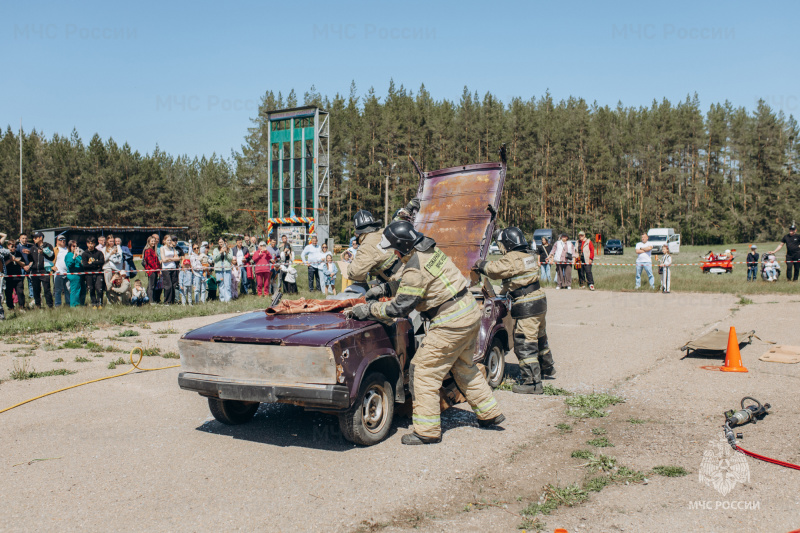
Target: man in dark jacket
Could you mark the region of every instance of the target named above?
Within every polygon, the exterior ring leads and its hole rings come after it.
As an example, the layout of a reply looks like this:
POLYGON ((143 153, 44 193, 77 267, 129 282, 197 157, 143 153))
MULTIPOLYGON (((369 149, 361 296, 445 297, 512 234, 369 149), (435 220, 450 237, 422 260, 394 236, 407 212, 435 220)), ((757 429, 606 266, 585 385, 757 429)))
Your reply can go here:
POLYGON ((5 265, 5 272, 7 277, 5 279, 5 296, 6 304, 9 310, 13 310, 15 306, 13 299, 14 293, 17 295, 19 310, 25 310, 25 293, 24 288, 25 272, 23 268, 25 265, 21 252, 19 252, 16 243, 13 239, 8 239, 7 243, 8 254, 3 254, 3 258, 5 265))
POLYGON ((55 253, 52 245, 43 241, 45 235, 39 231, 33 234, 33 244, 30 248, 31 266, 30 272, 31 276, 30 281, 33 287, 34 300, 37 307, 42 307, 41 296, 44 291, 45 304, 50 308, 54 307, 50 284, 50 272, 46 262, 52 263, 55 257, 55 253))
POLYGON ((90 296, 93 309, 101 309, 103 302, 103 293, 105 285, 102 269, 105 259, 103 252, 97 249, 97 241, 95 237, 91 236, 87 239, 87 249, 82 255, 82 267, 86 275, 88 291, 90 296))
POLYGON ((786 245, 787 249, 786 261, 787 265, 786 272, 786 277, 787 281, 797 281, 800 273, 800 236, 797 232, 796 224, 793 222, 789 229, 789 233, 783 237, 779 245, 771 254, 775 254, 786 245))

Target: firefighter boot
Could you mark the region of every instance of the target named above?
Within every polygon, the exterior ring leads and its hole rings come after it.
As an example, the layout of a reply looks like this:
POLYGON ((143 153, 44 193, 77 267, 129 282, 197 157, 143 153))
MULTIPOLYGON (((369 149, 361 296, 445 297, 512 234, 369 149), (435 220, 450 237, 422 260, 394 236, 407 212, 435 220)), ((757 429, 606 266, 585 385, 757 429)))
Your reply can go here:
POLYGON ((538 343, 526 342, 524 336, 518 335, 514 335, 515 349, 519 361, 520 377, 521 383, 512 387, 512 392, 522 394, 542 394, 543 390, 541 379, 541 372, 538 355, 538 343))
POLYGON ((545 378, 554 379, 556 374, 556 370, 554 365, 554 361, 549 346, 547 335, 539 338, 537 343, 538 351, 538 359, 542 373, 545 378))

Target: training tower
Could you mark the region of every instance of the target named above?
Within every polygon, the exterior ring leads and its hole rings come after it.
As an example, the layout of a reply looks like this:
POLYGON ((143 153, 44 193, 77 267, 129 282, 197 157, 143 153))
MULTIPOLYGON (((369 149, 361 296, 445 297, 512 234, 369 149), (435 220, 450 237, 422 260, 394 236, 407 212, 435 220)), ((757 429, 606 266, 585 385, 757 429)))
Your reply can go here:
POLYGON ((305 227, 305 234, 317 233, 321 243, 329 237, 330 204, 329 135, 330 128, 329 113, 315 106, 305 106, 296 108, 271 111, 266 113, 268 121, 268 227, 269 234, 275 226, 305 227))

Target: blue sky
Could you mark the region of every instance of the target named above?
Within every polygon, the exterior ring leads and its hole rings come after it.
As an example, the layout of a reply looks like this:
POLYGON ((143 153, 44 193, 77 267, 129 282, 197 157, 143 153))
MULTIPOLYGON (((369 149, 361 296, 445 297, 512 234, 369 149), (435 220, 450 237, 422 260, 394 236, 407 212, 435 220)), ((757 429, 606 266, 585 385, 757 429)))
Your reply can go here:
POLYGON ((465 85, 482 95, 489 90, 506 103, 513 97, 538 97, 548 90, 557 99, 579 96, 602 105, 648 105, 655 99, 679 100, 696 91, 705 110, 711 103, 726 101, 752 109, 759 98, 795 117, 800 109, 800 71, 797 60, 800 2, 550 2, 473 1, 257 2, 109 2, 3 2, 0 8, 0 63, 3 73, 0 124, 17 128, 21 116, 24 128, 68 135, 74 127, 85 141, 96 132, 148 153, 157 146, 171 154, 230 156, 231 150, 239 150, 260 98, 268 89, 286 95, 293 87, 300 97, 313 85, 324 95, 347 94, 352 79, 363 96, 372 85, 380 96, 386 93, 390 78, 415 92, 423 82, 434 98, 458 100, 465 85))

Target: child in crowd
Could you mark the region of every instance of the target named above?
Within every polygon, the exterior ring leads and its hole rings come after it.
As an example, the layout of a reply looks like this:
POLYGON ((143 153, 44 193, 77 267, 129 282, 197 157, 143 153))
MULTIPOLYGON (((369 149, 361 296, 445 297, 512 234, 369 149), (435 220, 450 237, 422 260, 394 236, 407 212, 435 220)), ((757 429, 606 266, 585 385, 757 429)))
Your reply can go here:
POLYGON ((143 288, 141 280, 137 279, 134 282, 133 288, 131 296, 131 305, 139 307, 149 302, 146 290, 143 288))
POLYGON ((298 292, 296 282, 297 271, 290 261, 287 260, 280 268, 280 269, 284 276, 283 281, 284 294, 293 294, 298 292))
POLYGON ((777 281, 777 277, 778 265, 775 256, 771 254, 764 263, 764 272, 767 276, 767 281, 772 282, 777 281))
POLYGON ((207 301, 217 300, 217 281, 215 276, 211 273, 206 280, 207 292, 207 301))
POLYGON ((333 261, 331 254, 327 254, 321 269, 324 279, 324 285, 323 290, 326 295, 336 295, 335 286, 337 275, 339 271, 337 266, 333 261))
POLYGON ((237 258, 234 256, 231 262, 232 266, 231 277, 231 299, 237 299, 239 295, 239 286, 241 282, 241 269, 239 268, 237 258))
POLYGON ((667 245, 663 245, 661 249, 662 250, 662 254, 659 260, 659 272, 661 275, 661 293, 670 293, 671 271, 672 258, 667 245))
POLYGON ((192 305, 193 301, 193 274, 191 266, 191 262, 189 258, 184 258, 181 264, 181 269, 179 272, 179 283, 178 292, 182 305, 192 305))

